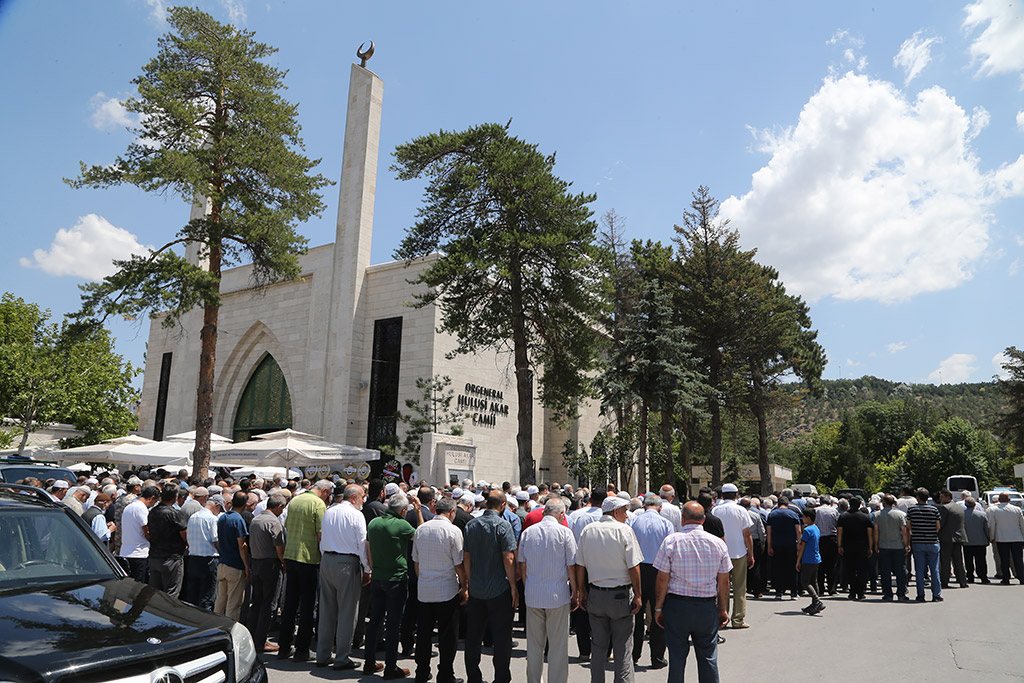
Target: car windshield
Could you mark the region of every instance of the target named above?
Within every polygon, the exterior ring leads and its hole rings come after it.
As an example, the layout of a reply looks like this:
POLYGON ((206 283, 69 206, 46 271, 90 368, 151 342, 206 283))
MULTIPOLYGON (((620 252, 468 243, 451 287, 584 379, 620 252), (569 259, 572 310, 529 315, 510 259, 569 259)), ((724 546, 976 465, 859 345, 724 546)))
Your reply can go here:
POLYGON ((77 481, 77 477, 69 470, 61 468, 56 468, 40 466, 24 465, 26 466, 13 466, 4 468, 2 474, 2 479, 9 483, 17 482, 30 477, 45 481, 52 478, 57 479, 57 478, 64 479, 73 484, 77 481))
POLYGON ((90 541, 86 533, 72 521, 64 510, 48 508, 14 507, 0 510, 0 590, 16 589, 25 586, 58 583, 83 579, 114 578, 115 574, 101 552, 90 541))

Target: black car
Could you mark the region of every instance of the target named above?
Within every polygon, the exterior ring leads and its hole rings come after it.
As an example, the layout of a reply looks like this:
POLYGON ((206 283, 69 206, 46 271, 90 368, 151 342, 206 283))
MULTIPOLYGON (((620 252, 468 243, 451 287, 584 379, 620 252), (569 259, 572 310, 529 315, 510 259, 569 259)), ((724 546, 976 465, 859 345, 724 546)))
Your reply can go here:
POLYGON ((128 577, 79 516, 61 504, 50 501, 40 489, 0 483, 0 683, 18 683, 263 683, 268 678, 246 627, 222 616, 210 614, 128 577))
POLYGON ((8 482, 13 483, 32 476, 44 482, 49 479, 63 479, 74 485, 79 478, 71 470, 42 461, 38 461, 23 457, 9 456, 0 459, 0 482, 8 482))

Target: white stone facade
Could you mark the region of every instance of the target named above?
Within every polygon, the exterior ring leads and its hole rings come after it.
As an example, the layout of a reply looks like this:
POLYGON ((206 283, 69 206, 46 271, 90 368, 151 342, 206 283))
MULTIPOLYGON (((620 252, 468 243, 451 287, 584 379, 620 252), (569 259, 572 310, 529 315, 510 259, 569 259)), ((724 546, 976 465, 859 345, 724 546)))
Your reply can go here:
MULTIPOLYGON (((292 428, 356 446, 367 446, 374 325, 377 320, 402 317, 398 409, 406 413, 405 399, 419 399, 416 380, 437 375, 451 377, 453 390, 475 406, 486 397, 486 408, 467 407, 463 438, 429 436, 419 462, 411 465, 421 479, 444 484, 452 474, 494 481, 518 481, 516 391, 509 355, 491 352, 445 358, 456 345, 456 339, 436 332, 440 316, 437 307, 412 308, 415 289, 410 283, 433 259, 425 259, 406 267, 403 261, 369 265, 382 90, 379 77, 353 64, 349 100, 336 243, 313 248, 301 258, 302 278, 256 291, 249 286, 251 265, 224 271, 215 374, 214 432, 231 437, 241 395, 259 362, 269 353, 279 363, 291 399, 292 428), (447 450, 437 439, 451 443, 447 450)), ((163 435, 195 429, 201 312, 195 310, 183 319, 181 328, 163 328, 156 319, 151 325, 140 411, 140 435, 154 437, 162 365, 166 353, 171 353, 171 368, 166 384, 163 435)), ((538 401, 534 403, 534 446, 538 481, 566 481, 561 452, 569 436, 588 444, 603 423, 595 403, 585 405, 571 433, 558 428, 538 401)))

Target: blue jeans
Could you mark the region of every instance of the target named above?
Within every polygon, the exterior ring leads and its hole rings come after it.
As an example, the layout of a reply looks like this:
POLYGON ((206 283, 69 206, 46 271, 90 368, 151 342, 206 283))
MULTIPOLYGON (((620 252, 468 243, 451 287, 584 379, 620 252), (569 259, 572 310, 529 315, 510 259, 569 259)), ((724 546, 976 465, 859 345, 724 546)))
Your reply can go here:
POLYGON ((904 549, 893 549, 879 548, 878 561, 881 578, 881 587, 883 596, 890 599, 893 595, 891 582, 892 574, 896 574, 897 590, 896 595, 902 598, 906 593, 906 576, 904 560, 905 554, 904 549))
POLYGON ((695 654, 697 658, 698 683, 719 683, 719 676, 717 662, 717 644, 719 625, 717 601, 690 600, 668 594, 663 607, 663 617, 665 628, 665 640, 669 655, 668 683, 683 683, 686 663, 690 648, 689 639, 692 637, 695 654))
POLYGON ((940 547, 938 543, 931 544, 925 543, 912 543, 912 552, 914 559, 914 571, 918 596, 924 596, 925 592, 924 582, 926 569, 930 574, 932 596, 941 596, 941 581, 939 573, 939 561, 940 547))
POLYGON ((400 631, 407 594, 407 580, 393 581, 375 581, 370 582, 371 591, 370 614, 365 634, 365 662, 367 666, 377 663, 374 645, 377 641, 378 632, 383 624, 385 628, 385 672, 397 670, 397 663, 400 631))

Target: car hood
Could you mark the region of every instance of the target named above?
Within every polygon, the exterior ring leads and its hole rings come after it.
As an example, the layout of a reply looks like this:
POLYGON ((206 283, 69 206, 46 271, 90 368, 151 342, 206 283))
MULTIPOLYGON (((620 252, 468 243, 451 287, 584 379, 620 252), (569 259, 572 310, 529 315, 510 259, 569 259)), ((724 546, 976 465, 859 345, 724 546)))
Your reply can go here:
POLYGON ((0 668, 30 671, 47 679, 73 671, 81 673, 101 663, 108 667, 112 664, 152 658, 198 640, 210 641, 213 635, 224 639, 232 622, 221 616, 213 615, 181 602, 156 589, 127 578, 26 588, 0 592, 0 668))

